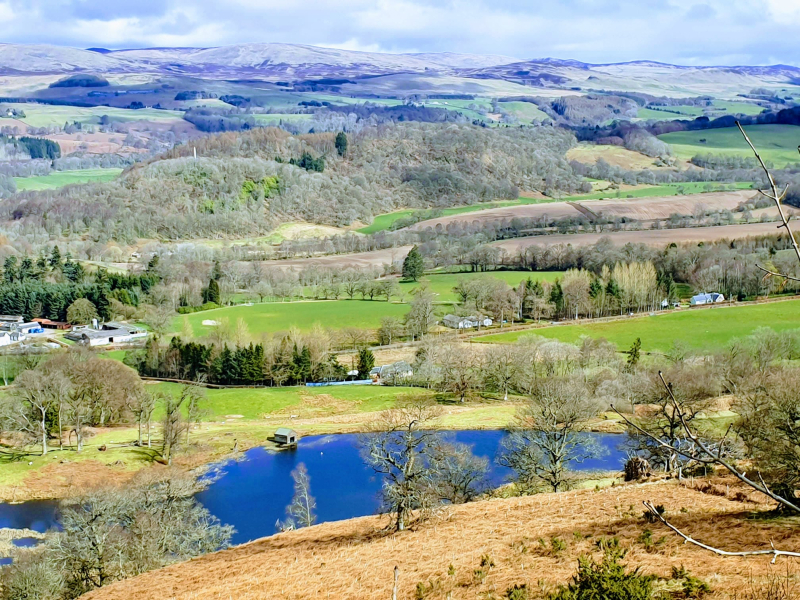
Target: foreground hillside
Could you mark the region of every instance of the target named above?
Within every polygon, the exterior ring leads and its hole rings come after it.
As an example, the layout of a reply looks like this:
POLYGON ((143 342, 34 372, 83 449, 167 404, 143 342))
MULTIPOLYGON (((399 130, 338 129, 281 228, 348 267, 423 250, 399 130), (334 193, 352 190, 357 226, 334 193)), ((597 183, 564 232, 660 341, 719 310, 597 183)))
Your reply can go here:
POLYGON ((567 581, 574 572, 578 554, 593 552, 598 539, 615 535, 629 552, 625 562, 666 579, 658 585, 672 590, 677 582, 669 581, 672 566, 684 565, 693 575, 709 582, 712 598, 731 598, 762 585, 770 573, 786 575, 786 564, 770 567, 768 558, 722 558, 685 544, 660 525, 648 524, 643 518, 643 499, 665 505, 668 518, 695 538, 733 550, 769 547, 770 541, 782 549, 800 550, 800 534, 784 520, 766 520, 745 518, 768 508, 745 499, 734 486, 712 485, 713 491, 727 497, 702 492, 673 483, 656 483, 478 502, 448 509, 420 530, 389 535, 382 528, 388 523, 377 516, 326 524, 270 537, 108 586, 85 596, 87 600, 209 599, 234 598, 240 600, 329 598, 390 599, 395 565, 399 567, 398 598, 504 598, 508 587, 525 582, 535 597, 567 581), (494 566, 481 568, 481 560, 494 566))

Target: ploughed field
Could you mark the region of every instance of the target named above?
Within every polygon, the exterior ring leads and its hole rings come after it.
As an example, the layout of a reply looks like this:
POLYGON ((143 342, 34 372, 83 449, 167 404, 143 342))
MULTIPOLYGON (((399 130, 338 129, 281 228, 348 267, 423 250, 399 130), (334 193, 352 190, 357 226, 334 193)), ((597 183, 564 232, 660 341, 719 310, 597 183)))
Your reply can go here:
POLYGON ((547 246, 562 244, 577 246, 593 245, 606 236, 617 246, 622 246, 628 243, 640 243, 656 246, 665 247, 672 243, 686 243, 732 239, 741 239, 756 236, 775 235, 777 230, 774 222, 719 226, 652 230, 650 229, 627 231, 588 233, 542 235, 512 239, 494 243, 493 245, 504 249, 512 255, 532 245, 547 246))
POLYGON ((646 221, 669 219, 672 214, 691 215, 699 208, 706 211, 725 210, 734 210, 741 204, 753 198, 756 193, 753 189, 733 191, 716 192, 679 196, 662 196, 627 199, 611 199, 586 201, 585 205, 574 202, 557 202, 496 208, 469 214, 452 215, 428 220, 412 225, 409 229, 422 230, 439 226, 446 228, 450 223, 480 223, 496 221, 509 221, 514 218, 529 219, 545 218, 556 220, 565 218, 587 216, 583 208, 598 216, 611 218, 622 217, 646 221))

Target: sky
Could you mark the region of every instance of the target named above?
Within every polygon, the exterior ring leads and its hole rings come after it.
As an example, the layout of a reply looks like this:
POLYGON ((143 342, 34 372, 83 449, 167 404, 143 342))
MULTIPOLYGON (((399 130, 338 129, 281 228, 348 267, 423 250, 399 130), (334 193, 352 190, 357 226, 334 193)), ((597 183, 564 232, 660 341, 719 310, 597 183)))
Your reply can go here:
POLYGON ((783 63, 800 66, 800 0, 236 0, 0 0, 0 41, 11 43, 44 43, 77 47, 133 48, 171 46, 205 47, 258 42, 282 42, 381 52, 450 52, 503 55, 521 59, 551 57, 598 63, 647 59, 685 65, 754 65, 783 63))

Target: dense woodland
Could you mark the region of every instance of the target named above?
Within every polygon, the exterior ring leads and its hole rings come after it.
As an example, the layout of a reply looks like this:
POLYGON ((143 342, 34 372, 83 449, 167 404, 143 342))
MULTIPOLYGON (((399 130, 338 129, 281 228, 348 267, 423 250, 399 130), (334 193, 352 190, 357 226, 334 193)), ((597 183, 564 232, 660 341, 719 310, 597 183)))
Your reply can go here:
POLYGON ((193 146, 178 146, 157 160, 133 167, 116 182, 50 191, 20 193, 2 206, 0 217, 20 232, 57 231, 77 235, 90 232, 95 236, 124 241, 140 237, 184 238, 265 233, 288 218, 343 226, 357 220, 370 221, 373 215, 401 207, 449 206, 505 198, 516 198, 519 190, 576 191, 582 185, 563 156, 575 139, 566 131, 547 127, 528 129, 490 130, 467 125, 406 123, 372 128, 351 136, 346 156, 340 157, 334 148, 335 134, 313 134, 297 136, 272 128, 202 138, 193 146), (267 201, 262 197, 242 193, 247 184, 275 177, 280 185, 267 201), (288 163, 301 160, 306 153, 313 159, 325 157, 323 172, 288 163), (197 147, 198 161, 189 158, 197 147))

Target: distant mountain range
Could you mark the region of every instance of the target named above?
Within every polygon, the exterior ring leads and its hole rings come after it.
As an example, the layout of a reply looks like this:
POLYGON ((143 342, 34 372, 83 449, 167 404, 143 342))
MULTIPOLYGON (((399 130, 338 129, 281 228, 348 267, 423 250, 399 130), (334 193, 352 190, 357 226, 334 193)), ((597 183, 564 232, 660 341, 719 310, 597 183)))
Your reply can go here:
POLYGON ((743 91, 763 84, 769 87, 800 85, 800 68, 784 65, 758 66, 679 66, 646 61, 606 64, 589 64, 573 60, 545 59, 523 60, 507 56, 446 53, 397 54, 353 51, 292 44, 265 43, 206 48, 153 48, 120 50, 80 49, 47 45, 26 45, 0 44, 0 75, 53 75, 79 73, 106 75, 140 74, 188 76, 211 79, 252 79, 270 81, 298 81, 310 79, 361 79, 393 75, 444 76, 483 80, 503 80, 528 86, 589 89, 651 89, 650 82, 657 81, 662 89, 700 90, 708 86, 743 91))

